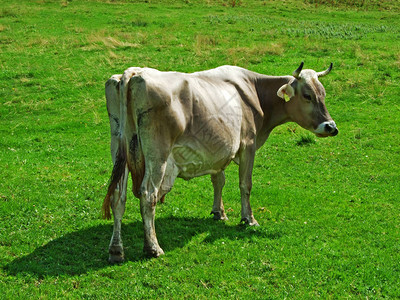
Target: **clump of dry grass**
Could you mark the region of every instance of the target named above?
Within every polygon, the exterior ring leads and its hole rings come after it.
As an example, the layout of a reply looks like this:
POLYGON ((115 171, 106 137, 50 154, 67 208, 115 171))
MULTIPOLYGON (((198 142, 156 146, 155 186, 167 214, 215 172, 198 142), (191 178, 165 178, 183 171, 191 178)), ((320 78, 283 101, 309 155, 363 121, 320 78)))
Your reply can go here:
POLYGON ((2 32, 9 29, 9 27, 4 25, 0 24, 0 32, 2 32))
POLYGON ((224 6, 228 6, 233 7, 240 6, 242 5, 242 1, 240 0, 227 0, 229 1, 225 1, 221 4, 224 6))
POLYGON ((325 5, 333 7, 346 7, 360 9, 372 9, 377 8, 386 10, 390 10, 399 9, 400 5, 398 1, 393 1, 371 0, 306 0, 308 3, 317 5, 325 5))
POLYGON ((204 52, 216 47, 219 43, 218 39, 214 36, 199 34, 195 36, 194 45, 194 50, 197 55, 204 55, 204 52))
POLYGON ((90 34, 87 38, 87 42, 89 43, 88 48, 96 48, 100 46, 104 46, 109 49, 128 48, 138 48, 140 45, 137 43, 133 43, 128 41, 124 41, 123 38, 125 38, 114 34, 110 34, 103 30, 90 34))
POLYGON ((262 58, 267 55, 281 55, 284 53, 285 47, 282 43, 273 42, 268 44, 262 45, 258 45, 250 47, 237 47, 231 48, 227 50, 228 57, 231 59, 233 64, 245 65, 249 62, 261 62, 262 58))

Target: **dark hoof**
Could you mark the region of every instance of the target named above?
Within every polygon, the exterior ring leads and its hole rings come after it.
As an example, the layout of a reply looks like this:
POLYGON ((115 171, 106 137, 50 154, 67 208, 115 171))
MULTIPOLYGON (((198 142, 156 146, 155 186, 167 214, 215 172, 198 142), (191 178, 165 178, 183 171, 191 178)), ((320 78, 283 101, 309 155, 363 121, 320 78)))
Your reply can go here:
POLYGON ((122 247, 120 246, 113 246, 109 248, 109 260, 108 258, 109 263, 113 264, 120 263, 124 262, 124 252, 122 247))
POLYGON ((124 260, 124 256, 111 255, 111 253, 108 260, 110 264, 118 264, 123 263, 125 259, 124 260))
POLYGON ((160 255, 164 255, 164 251, 159 247, 153 248, 148 247, 144 247, 143 251, 147 256, 155 258, 159 257, 160 255))

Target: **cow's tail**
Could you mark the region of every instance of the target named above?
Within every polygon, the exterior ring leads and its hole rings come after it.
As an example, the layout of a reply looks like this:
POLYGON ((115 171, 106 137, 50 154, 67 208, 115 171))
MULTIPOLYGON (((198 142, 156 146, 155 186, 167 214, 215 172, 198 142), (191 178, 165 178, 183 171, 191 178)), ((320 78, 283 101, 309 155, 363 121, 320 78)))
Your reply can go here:
POLYGON ((132 180, 132 190, 135 197, 140 198, 140 188, 144 177, 145 169, 145 161, 142 149, 140 144, 139 135, 134 135, 131 141, 129 151, 130 162, 129 163, 129 168, 131 172, 132 180))
POLYGON ((129 146, 129 158, 128 153, 124 143, 120 143, 119 149, 118 149, 114 165, 111 176, 109 181, 108 190, 103 202, 102 208, 103 218, 106 219, 110 219, 111 217, 110 211, 111 205, 111 197, 125 174, 125 169, 128 168, 131 173, 132 179, 132 190, 134 195, 139 198, 140 196, 140 188, 144 177, 145 169, 145 161, 143 153, 140 144, 139 140, 138 135, 134 135, 129 146))
POLYGON ((118 184, 122 178, 125 172, 126 164, 127 166, 127 161, 126 148, 125 150, 121 143, 117 152, 116 157, 111 176, 109 182, 107 193, 104 199, 102 207, 102 213, 104 219, 110 219, 111 217, 110 211, 111 203, 111 196, 116 189, 118 184))

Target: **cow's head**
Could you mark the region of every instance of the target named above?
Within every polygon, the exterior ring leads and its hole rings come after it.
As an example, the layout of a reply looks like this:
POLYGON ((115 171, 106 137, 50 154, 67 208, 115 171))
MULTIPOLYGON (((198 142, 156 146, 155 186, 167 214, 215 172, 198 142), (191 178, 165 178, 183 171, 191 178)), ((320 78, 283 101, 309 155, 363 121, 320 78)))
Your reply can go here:
POLYGON ((335 136, 339 133, 335 123, 332 119, 325 105, 325 90, 323 86, 319 81, 319 77, 327 75, 332 70, 332 62, 328 69, 322 72, 317 72, 308 69, 302 70, 304 63, 302 62, 297 70, 293 72, 293 78, 289 83, 282 86, 277 93, 279 97, 285 99, 285 94, 290 100, 285 104, 287 112, 291 120, 297 123, 304 128, 314 133, 319 137, 335 136))

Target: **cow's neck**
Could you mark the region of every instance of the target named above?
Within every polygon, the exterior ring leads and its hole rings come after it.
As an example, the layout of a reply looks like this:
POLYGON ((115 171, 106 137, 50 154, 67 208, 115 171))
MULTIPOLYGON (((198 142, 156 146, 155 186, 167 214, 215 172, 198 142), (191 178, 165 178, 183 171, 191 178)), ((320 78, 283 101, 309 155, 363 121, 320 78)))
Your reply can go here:
POLYGON ((280 77, 260 75, 260 74, 255 81, 255 85, 259 99, 261 108, 262 108, 264 114, 264 118, 262 126, 258 131, 257 136, 257 148, 261 147, 265 142, 272 130, 277 126, 290 121, 290 120, 285 108, 285 101, 277 96, 277 92, 281 86, 289 82, 293 78, 290 76, 278 76, 280 77))

